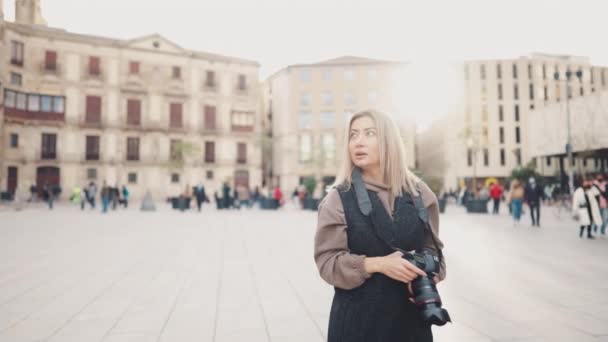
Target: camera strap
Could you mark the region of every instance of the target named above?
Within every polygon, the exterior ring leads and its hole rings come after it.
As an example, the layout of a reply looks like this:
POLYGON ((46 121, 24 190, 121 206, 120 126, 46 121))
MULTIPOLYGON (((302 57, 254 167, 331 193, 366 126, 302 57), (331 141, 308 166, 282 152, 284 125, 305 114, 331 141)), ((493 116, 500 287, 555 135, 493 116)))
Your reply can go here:
MULTIPOLYGON (((361 171, 358 167, 355 167, 352 172, 352 185, 354 189, 359 209, 363 215, 370 218, 374 227, 374 231, 379 238, 393 250, 404 252, 392 245, 391 239, 384 236, 376 223, 372 214, 373 206, 370 198, 362 178, 361 171)), ((438 254, 439 262, 442 263, 443 259, 443 253, 439 247, 430 227, 428 211, 424 205, 418 182, 415 187, 419 195, 411 197, 418 212, 419 217, 425 226, 425 234, 430 234, 434 246, 438 254)))

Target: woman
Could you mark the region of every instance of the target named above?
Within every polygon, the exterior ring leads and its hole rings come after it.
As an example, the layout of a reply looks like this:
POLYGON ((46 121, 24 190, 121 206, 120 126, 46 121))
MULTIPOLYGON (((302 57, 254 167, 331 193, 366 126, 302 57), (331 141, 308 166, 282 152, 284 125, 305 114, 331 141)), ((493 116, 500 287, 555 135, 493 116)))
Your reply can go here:
POLYGON ((513 219, 514 225, 519 225, 522 213, 523 201, 525 195, 524 188, 518 180, 513 180, 511 185, 511 189, 509 194, 511 211, 513 219))
POLYGON ((576 189, 573 195, 573 214, 578 217, 580 228, 579 237, 583 237, 584 230, 587 229, 587 239, 594 239, 591 232, 591 228, 592 224, 601 225, 601 217, 599 207, 595 197, 592 186, 592 182, 588 180, 584 180, 581 187, 576 189))
MULTIPOLYGON (((392 226, 394 237, 393 246, 405 251, 428 249, 438 255, 443 245, 438 238, 439 212, 437 198, 428 187, 414 176, 407 168, 404 149, 398 128, 390 118, 376 111, 362 111, 351 117, 345 137, 343 162, 335 183, 319 206, 318 226, 315 238, 315 260, 322 278, 336 288, 331 310, 328 333, 328 341, 354 342, 433 341, 430 324, 421 321, 418 309, 410 300, 409 284, 419 276, 427 276, 424 272, 403 258, 401 252, 397 252, 381 240, 376 230, 392 226), (352 183, 352 170, 360 172, 373 207, 372 215, 386 224, 375 226, 376 220, 362 215, 358 206, 352 183), (413 197, 420 195, 429 215, 429 227, 419 218, 419 214, 413 202, 413 197)), ((439 274, 434 277, 436 283, 445 278, 445 264, 442 260, 439 274)))

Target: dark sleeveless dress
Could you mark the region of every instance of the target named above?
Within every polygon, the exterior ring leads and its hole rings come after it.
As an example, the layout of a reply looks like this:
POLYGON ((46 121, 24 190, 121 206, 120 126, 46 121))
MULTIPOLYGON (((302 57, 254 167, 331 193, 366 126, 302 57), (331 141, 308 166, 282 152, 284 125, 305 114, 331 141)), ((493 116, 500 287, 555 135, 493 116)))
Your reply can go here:
MULTIPOLYGON (((409 296, 407 285, 376 272, 359 287, 351 290, 336 288, 331 310, 328 331, 328 342, 433 342, 431 326, 421 320, 417 307, 408 300, 409 296)), ((425 237, 425 225, 419 217, 411 196, 405 192, 403 196, 395 198, 395 207, 394 219, 387 213, 375 191, 367 190, 374 209, 371 214, 381 229, 385 229, 386 236, 390 236, 392 245, 406 251, 422 249, 425 237)), ((385 256, 394 252, 375 232, 370 217, 364 216, 358 208, 354 188, 344 191, 338 190, 344 209, 347 224, 348 244, 351 253, 372 257, 385 256)))

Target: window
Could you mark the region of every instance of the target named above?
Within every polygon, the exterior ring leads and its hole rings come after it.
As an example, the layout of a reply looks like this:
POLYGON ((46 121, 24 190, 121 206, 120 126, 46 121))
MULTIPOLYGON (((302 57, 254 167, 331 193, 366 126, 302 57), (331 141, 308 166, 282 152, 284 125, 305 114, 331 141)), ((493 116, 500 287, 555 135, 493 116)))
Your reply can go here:
POLYGON ((480 67, 480 76, 481 80, 485 80, 486 78, 486 69, 484 64, 481 64, 480 67))
POLYGON ((546 86, 544 86, 543 90, 544 96, 544 100, 547 101, 548 101, 548 87, 546 86))
POLYGON ((41 144, 41 159, 55 159, 56 157, 56 134, 43 133, 42 135, 41 144))
POLYGON ((516 79, 518 78, 518 73, 517 64, 513 64, 513 78, 516 79))
POLYGON ((323 128, 334 128, 335 126, 335 113, 333 112, 321 112, 320 120, 322 129, 323 128))
POLYGON ((100 143, 100 139, 99 136, 86 136, 85 158, 88 161, 92 161, 99 160, 100 143))
POLYGON ((206 171, 206 179, 209 180, 213 180, 214 176, 214 172, 210 170, 206 171))
POLYGON ((504 116, 503 105, 499 105, 498 107, 499 121, 499 122, 503 122, 504 120, 504 116))
POLYGON ((139 74, 140 70, 140 63, 136 61, 130 61, 129 66, 129 72, 131 75, 135 75, 139 74))
POLYGON ((65 98, 61 96, 57 96, 53 97, 53 112, 58 113, 64 113, 65 109, 65 98))
POLYGON ((312 153, 312 139, 311 135, 307 134, 304 134, 300 136, 300 149, 299 158, 301 163, 307 163, 311 161, 312 156, 311 151, 312 153))
POLYGON ((181 68, 178 66, 173 66, 172 69, 172 78, 175 79, 181 79, 181 68))
POLYGON ((344 94, 344 103, 347 105, 354 105, 356 102, 356 100, 353 94, 349 92, 348 92, 344 94))
POLYGON ((502 77, 502 71, 501 64, 497 64, 496 69, 497 79, 501 79, 502 77))
POLYGON ((307 93, 303 93, 301 96, 300 104, 303 106, 308 106, 312 103, 311 94, 307 93))
POLYGON ((16 41, 11 41, 11 64, 18 66, 23 66, 24 60, 24 44, 20 42, 16 41))
POLYGON ((544 63, 542 66, 542 76, 543 80, 546 80, 547 72, 546 66, 544 63))
POLYGON ((521 150, 522 149, 518 148, 513 152, 515 153, 517 165, 520 166, 522 162, 521 154, 521 150))
POLYGON ((53 51, 47 50, 45 54, 45 70, 50 71, 56 71, 57 69, 57 55, 56 51, 53 51))
POLYGON ((371 104, 375 104, 377 101, 378 93, 374 91, 370 91, 368 94, 368 102, 371 104))
POLYGON ((378 75, 377 70, 375 69, 369 69, 368 72, 368 79, 371 80, 376 80, 378 75))
POLYGON ((584 89, 582 85, 580 88, 580 94, 579 92, 580 96, 582 96, 584 95, 584 89))
POLYGON ((535 85, 531 84, 529 86, 529 92, 530 100, 534 100, 534 86, 535 85))
POLYGON ((38 95, 29 95, 28 98, 28 106, 27 104, 28 111, 33 112, 38 112, 40 109, 40 96, 38 95))
MULTIPOLYGON (((552 162, 552 158, 550 157, 546 157, 546 164, 547 166, 551 166, 552 162)), ((596 161, 596 168, 597 166, 597 159, 596 161)))
POLYGON ((216 83, 215 78, 215 72, 213 71, 208 71, 210 70, 206 71, 205 85, 210 88, 215 87, 216 83))
POLYGON ((519 96, 518 85, 514 85, 514 99, 517 100, 518 100, 519 96))
POLYGON ((128 99, 127 102, 127 124, 130 125, 135 126, 139 126, 141 123, 141 101, 137 99, 128 99))
POLYGON ((506 149, 502 148, 500 150, 500 164, 501 166, 505 166, 506 162, 505 157, 505 150, 506 149))
POLYGON ((238 76, 238 90, 239 90, 243 91, 247 89, 247 87, 246 76, 241 74, 239 75, 238 76))
POLYGON ((240 164, 246 164, 247 162, 247 144, 245 143, 237 143, 237 163, 240 164))
POLYGON ((484 166, 489 166, 489 151, 487 148, 483 150, 483 154, 484 166))
POLYGON ((330 69, 326 69, 322 71, 322 77, 323 81, 328 81, 332 80, 333 76, 332 71, 330 69))
POLYGON ((205 143, 204 158, 206 163, 214 163, 215 161, 215 142, 206 141, 205 143))
POLYGON ((50 96, 44 96, 44 95, 40 97, 41 101, 40 102, 40 111, 45 112, 52 112, 52 97, 50 96))
POLYGON ((348 70, 344 71, 344 79, 347 81, 353 81, 354 79, 354 72, 351 70, 348 70))
POLYGON ((470 168, 473 164, 473 153, 471 148, 468 148, 467 151, 467 164, 470 168))
POLYGON ((92 180, 97 179, 97 169, 93 168, 89 168, 88 170, 87 168, 87 179, 88 179, 92 180))
POLYGON ((531 80, 532 80, 533 76, 533 68, 532 64, 528 64, 527 68, 528 74, 528 79, 531 80))
POLYGON ((306 83, 311 82, 311 71, 306 69, 302 69, 299 73, 299 77, 301 82, 305 82, 306 83))
POLYGON ((7 108, 15 108, 16 104, 16 92, 9 90, 5 90, 4 97, 4 106, 7 108))
MULTIPOLYGON (((86 96, 86 105, 85 122, 91 124, 101 124, 101 97, 97 96, 86 96)), ((44 108, 44 97, 42 103, 44 108)))
POLYGON ((13 148, 18 148, 19 142, 19 138, 18 134, 14 133, 11 133, 10 136, 10 147, 13 148))
POLYGON ((520 143, 521 142, 520 139, 521 138, 520 135, 520 127, 515 127, 515 141, 516 143, 520 143))
POLYGON ((131 172, 129 173, 128 174, 128 183, 131 184, 137 184, 137 173, 131 172))
POLYGON ((321 94, 322 104, 327 106, 333 104, 333 94, 330 92, 324 92, 321 94))
POLYGON ((98 76, 101 74, 100 65, 100 59, 99 57, 95 57, 91 56, 93 57, 89 57, 89 65, 88 72, 89 70, 89 75, 94 76, 98 76))
POLYGON ((500 127, 499 130, 499 141, 502 145, 504 142, 504 127, 500 127))
POLYGON ((498 84, 497 95, 498 95, 498 99, 501 100, 503 99, 503 93, 502 84, 498 84))
POLYGON ((17 93, 17 99, 16 108, 20 110, 26 110, 26 107, 27 97, 25 93, 17 93))
POLYGON ((515 105, 514 107, 515 121, 518 122, 519 122, 520 118, 519 111, 519 105, 515 105))
POLYGON ((207 130, 216 130, 216 106, 206 105, 204 107, 204 128, 207 130))
POLYGON ((21 74, 20 74, 12 72, 10 74, 10 82, 12 85, 21 86, 22 84, 22 78, 21 74))
POLYGON ((183 160, 181 159, 183 158, 181 145, 181 140, 177 139, 171 139, 170 142, 170 160, 175 161, 183 160))
POLYGON ((311 129, 312 127, 312 116, 311 112, 300 112, 298 116, 298 125, 299 129, 311 129))
POLYGON ((140 139, 137 137, 128 137, 127 140, 127 161, 139 161, 140 158, 139 153, 139 145, 140 139))
POLYGON ((234 111, 232 113, 232 130, 237 131, 248 132, 253 131, 254 125, 254 113, 250 112, 234 111))
POLYGON ((322 143, 322 149, 323 157, 325 161, 334 161, 336 156, 336 142, 335 135, 333 134, 326 134, 328 133, 321 135, 322 143))
POLYGON ((182 116, 182 104, 180 103, 171 103, 170 106, 170 128, 181 128, 183 127, 182 116))
POLYGON ((180 175, 177 173, 172 173, 171 176, 171 182, 174 183, 179 183, 180 181, 180 175))

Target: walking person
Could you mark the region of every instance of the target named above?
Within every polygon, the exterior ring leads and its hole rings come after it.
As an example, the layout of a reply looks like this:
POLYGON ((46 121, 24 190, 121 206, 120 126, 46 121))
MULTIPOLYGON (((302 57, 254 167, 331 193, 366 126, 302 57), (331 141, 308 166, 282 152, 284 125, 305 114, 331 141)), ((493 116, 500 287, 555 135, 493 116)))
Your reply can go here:
POLYGON ((108 187, 105 181, 104 181, 101 189, 100 194, 102 205, 102 211, 103 213, 107 213, 110 201, 110 195, 111 190, 109 186, 108 187))
POLYGON ((574 214, 579 221, 580 229, 579 237, 583 237, 584 230, 587 229, 587 239, 594 239, 591 230, 593 224, 597 225, 601 225, 601 218, 599 206, 594 195, 594 191, 592 191, 592 182, 588 180, 583 180, 582 185, 576 189, 573 195, 573 201, 572 206, 574 214))
POLYGON ((509 203, 511 210, 511 214, 513 218, 514 227, 515 226, 519 225, 522 213, 523 202, 525 193, 523 187, 517 179, 514 179, 511 184, 511 188, 509 194, 509 203))
POLYGON ((122 187, 122 205, 123 203, 125 210, 128 206, 128 203, 130 194, 128 189, 124 184, 122 187))
POLYGON ((531 218, 532 222, 532 226, 540 227, 540 210, 541 202, 544 196, 543 188, 537 184, 534 177, 530 177, 529 182, 525 189, 525 200, 530 210, 531 218))
POLYGON ((493 201, 493 214, 499 214, 500 201, 504 191, 501 185, 497 183, 492 183, 490 187, 490 197, 493 201))
MULTIPOLYGON (((606 227, 608 223, 608 188, 607 183, 603 175, 599 174, 593 183, 593 187, 595 188, 597 193, 596 200, 599 205, 600 215, 602 223, 600 227, 600 233, 602 237, 606 237, 606 227)), ((597 225, 595 229, 597 232, 597 225)))
MULTIPOLYGON (((329 320, 328 342, 386 342, 405 341, 428 342, 433 340, 431 325, 423 320, 417 307, 411 300, 410 284, 419 276, 427 277, 426 273, 402 257, 402 251, 427 250, 441 256, 442 243, 438 237, 439 212, 437 199, 431 190, 408 170, 404 149, 398 128, 388 116, 375 111, 364 111, 352 115, 347 130, 348 142, 344 149, 343 163, 340 168, 334 185, 320 204, 315 239, 314 257, 321 277, 335 289, 329 320), (393 238, 391 244, 379 237, 389 233, 393 238), (419 214, 419 208, 428 214, 426 222, 419 214)), ((441 257, 439 274, 429 275, 436 283, 445 278, 445 263, 441 257)))
POLYGON ((95 209, 96 198, 97 192, 97 187, 95 183, 94 182, 90 182, 89 184, 87 193, 88 201, 90 205, 92 210, 95 209))
POLYGON ((204 186, 200 182, 196 187, 194 193, 196 199, 198 211, 200 212, 202 208, 203 203, 207 201, 207 197, 206 195, 204 186))

